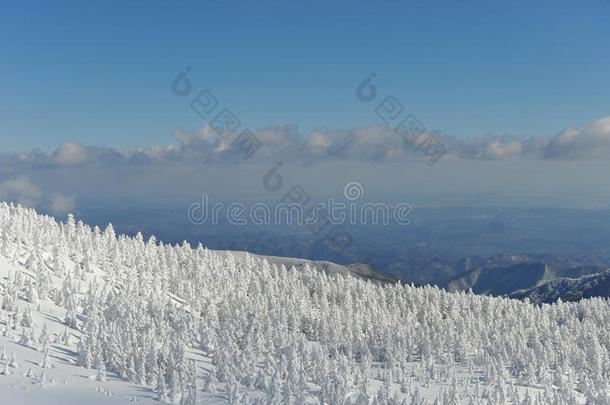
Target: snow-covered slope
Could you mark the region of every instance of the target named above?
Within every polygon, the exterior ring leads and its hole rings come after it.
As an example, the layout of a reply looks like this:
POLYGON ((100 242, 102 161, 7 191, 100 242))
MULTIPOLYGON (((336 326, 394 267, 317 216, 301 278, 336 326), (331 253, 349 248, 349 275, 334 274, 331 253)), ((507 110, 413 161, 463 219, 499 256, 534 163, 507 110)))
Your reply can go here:
POLYGON ((346 276, 352 275, 367 280, 376 281, 386 283, 393 283, 399 281, 391 277, 378 272, 370 266, 365 264, 359 263, 347 265, 342 265, 326 261, 315 261, 304 259, 262 255, 253 254, 241 251, 232 251, 230 252, 216 251, 214 252, 220 255, 225 254, 231 254, 237 258, 241 258, 248 256, 265 260, 270 264, 275 264, 276 266, 295 267, 299 269, 307 265, 319 271, 322 271, 329 275, 333 276, 339 274, 346 276))
POLYGON ((29 210, 0 203, 0 277, 1 285, 0 326, 0 402, 8 404, 162 402, 182 403, 356 404, 489 403, 608 403, 610 399, 610 301, 598 298, 569 303, 537 306, 516 300, 374 282, 350 275, 315 270, 309 262, 294 267, 246 254, 221 253, 187 245, 171 246, 140 238, 116 237, 111 226, 102 232, 70 219, 64 224, 29 210))

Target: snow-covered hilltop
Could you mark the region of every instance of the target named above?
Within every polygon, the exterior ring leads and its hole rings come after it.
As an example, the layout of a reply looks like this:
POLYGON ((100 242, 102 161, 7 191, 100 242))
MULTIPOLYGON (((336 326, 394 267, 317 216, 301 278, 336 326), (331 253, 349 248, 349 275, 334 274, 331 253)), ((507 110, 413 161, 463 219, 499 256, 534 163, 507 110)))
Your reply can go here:
POLYGON ((213 252, 201 247, 163 245, 152 238, 116 236, 111 225, 102 232, 72 220, 62 224, 35 211, 0 203, 0 273, 1 277, 0 344, 0 393, 1 403, 113 403, 131 401, 154 403, 158 400, 170 403, 359 404, 487 403, 494 404, 610 403, 610 301, 597 298, 570 303, 537 306, 518 300, 448 292, 432 287, 417 288, 398 284, 382 284, 343 274, 329 275, 308 265, 287 268, 250 255, 213 252))

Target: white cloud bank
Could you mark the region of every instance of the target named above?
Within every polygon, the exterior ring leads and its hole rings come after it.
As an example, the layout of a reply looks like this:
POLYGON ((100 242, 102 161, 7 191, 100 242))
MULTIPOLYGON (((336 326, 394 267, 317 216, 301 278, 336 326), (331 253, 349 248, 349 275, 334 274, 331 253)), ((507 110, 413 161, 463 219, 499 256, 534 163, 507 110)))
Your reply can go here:
POLYGON ((587 125, 583 128, 570 128, 566 129, 551 139, 548 143, 544 145, 544 152, 543 157, 548 158, 583 159, 607 159, 610 155, 610 117, 606 117, 595 121, 587 125))
POLYGON ((580 128, 567 128, 554 136, 523 139, 507 136, 491 136, 463 139, 436 134, 448 148, 446 154, 432 168, 424 163, 425 156, 387 127, 375 126, 350 130, 316 131, 303 137, 293 125, 270 126, 254 132, 263 145, 250 159, 244 160, 240 149, 232 144, 239 134, 222 139, 208 125, 196 133, 179 130, 174 131, 175 144, 126 150, 95 146, 86 146, 76 142, 63 143, 53 152, 35 151, 19 154, 0 154, 0 199, 38 208, 57 216, 73 210, 81 198, 96 201, 128 197, 141 199, 150 203, 190 201, 204 193, 246 199, 281 198, 281 192, 275 194, 265 191, 261 182, 264 175, 281 160, 285 189, 300 183, 310 194, 331 195, 342 192, 344 183, 355 179, 366 185, 370 198, 387 193, 406 193, 431 202, 443 200, 448 204, 481 203, 484 195, 507 196, 498 201, 508 203, 515 199, 553 205, 564 205, 568 198, 579 199, 573 205, 598 205, 610 199, 610 181, 602 174, 610 170, 610 117, 605 117, 580 128))
MULTIPOLYGON (((231 134, 223 140, 207 124, 198 134, 176 129, 173 135, 178 144, 122 150, 105 147, 85 146, 76 142, 68 142, 61 145, 52 153, 33 151, 28 154, 0 154, 0 168, 7 170, 23 168, 36 168, 132 165, 153 165, 165 163, 216 163, 241 162, 241 151, 232 144, 239 134, 231 134)), ((262 147, 256 152, 254 162, 274 157, 279 153, 296 161, 331 160, 365 162, 397 161, 403 159, 420 158, 414 146, 405 144, 396 133, 384 126, 372 126, 353 130, 315 131, 306 137, 299 134, 296 125, 275 125, 255 131, 254 135, 261 141, 262 147)), ((610 159, 610 116, 595 121, 582 128, 568 128, 551 137, 539 137, 524 140, 508 136, 492 136, 464 139, 436 134, 448 148, 445 157, 467 159, 496 160, 523 158, 546 160, 552 159, 581 160, 610 159)))

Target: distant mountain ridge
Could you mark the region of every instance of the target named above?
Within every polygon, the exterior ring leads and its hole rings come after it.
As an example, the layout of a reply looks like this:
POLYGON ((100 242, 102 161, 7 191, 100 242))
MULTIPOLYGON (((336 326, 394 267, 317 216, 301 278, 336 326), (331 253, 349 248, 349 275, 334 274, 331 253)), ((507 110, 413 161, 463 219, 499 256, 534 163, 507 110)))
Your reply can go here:
POLYGON ((566 259, 556 256, 546 255, 534 261, 530 255, 520 255, 504 254, 490 258, 465 258, 459 261, 456 267, 471 268, 438 284, 442 288, 451 291, 467 291, 471 289, 474 293, 498 296, 508 296, 516 298, 523 298, 527 297, 536 302, 551 302, 561 298, 565 300, 574 300, 583 297, 601 296, 606 297, 610 296, 610 284, 606 281, 608 277, 608 266, 601 264, 597 264, 595 258, 589 258, 584 261, 572 259, 566 259))
POLYGON ((524 290, 517 291, 510 294, 510 298, 517 298, 521 299, 526 298, 535 303, 545 303, 554 302, 560 299, 563 301, 576 301, 586 298, 597 297, 610 298, 610 269, 600 273, 587 275, 577 278, 560 278, 551 280, 536 287, 524 290))
MULTIPOLYGON (((592 256, 580 258, 566 258, 555 255, 515 254, 509 252, 489 257, 479 257, 473 256, 465 257, 454 262, 441 258, 430 262, 428 268, 423 268, 418 271, 423 275, 432 266, 438 270, 436 276, 444 281, 437 283, 413 283, 417 285, 432 284, 451 292, 472 290, 472 293, 495 296, 503 296, 520 299, 529 298, 533 303, 553 302, 559 299, 566 301, 574 301, 584 298, 597 297, 610 297, 610 268, 599 258, 592 256)), ((380 272, 368 264, 358 263, 343 265, 325 261, 315 261, 303 259, 274 256, 247 254, 268 260, 277 265, 300 268, 307 264, 330 275, 337 274, 345 275, 350 274, 368 280, 385 283, 395 283, 398 279, 380 272)), ((247 252, 231 252, 239 255, 247 252)), ((413 280, 400 280, 409 283, 413 280)))

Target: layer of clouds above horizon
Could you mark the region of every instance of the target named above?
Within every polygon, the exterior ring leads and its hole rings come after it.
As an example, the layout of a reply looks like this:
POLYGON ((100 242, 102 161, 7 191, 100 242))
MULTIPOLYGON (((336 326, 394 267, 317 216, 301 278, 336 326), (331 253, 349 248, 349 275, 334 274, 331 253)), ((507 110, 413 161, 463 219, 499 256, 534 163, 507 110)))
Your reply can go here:
POLYGON ((384 126, 373 126, 349 130, 315 131, 305 137, 294 125, 274 125, 253 132, 263 144, 250 159, 242 159, 242 151, 231 143, 240 135, 227 133, 223 140, 207 125, 197 133, 180 130, 173 131, 174 144, 123 150, 100 146, 86 146, 76 142, 66 142, 52 152, 38 150, 16 154, 0 154, 0 199, 40 208, 59 216, 76 208, 78 199, 109 199, 125 197, 168 203, 188 203, 203 193, 224 198, 255 200, 271 200, 279 198, 262 187, 262 176, 281 161, 282 175, 287 185, 300 184, 311 194, 320 197, 341 194, 343 184, 349 181, 358 181, 365 185, 370 199, 399 198, 431 205, 516 204, 606 207, 610 188, 605 172, 610 166, 610 117, 605 117, 580 128, 568 128, 553 136, 522 139, 510 136, 488 136, 466 139, 435 133, 448 150, 433 167, 426 164, 423 153, 408 145, 392 130, 384 126))

